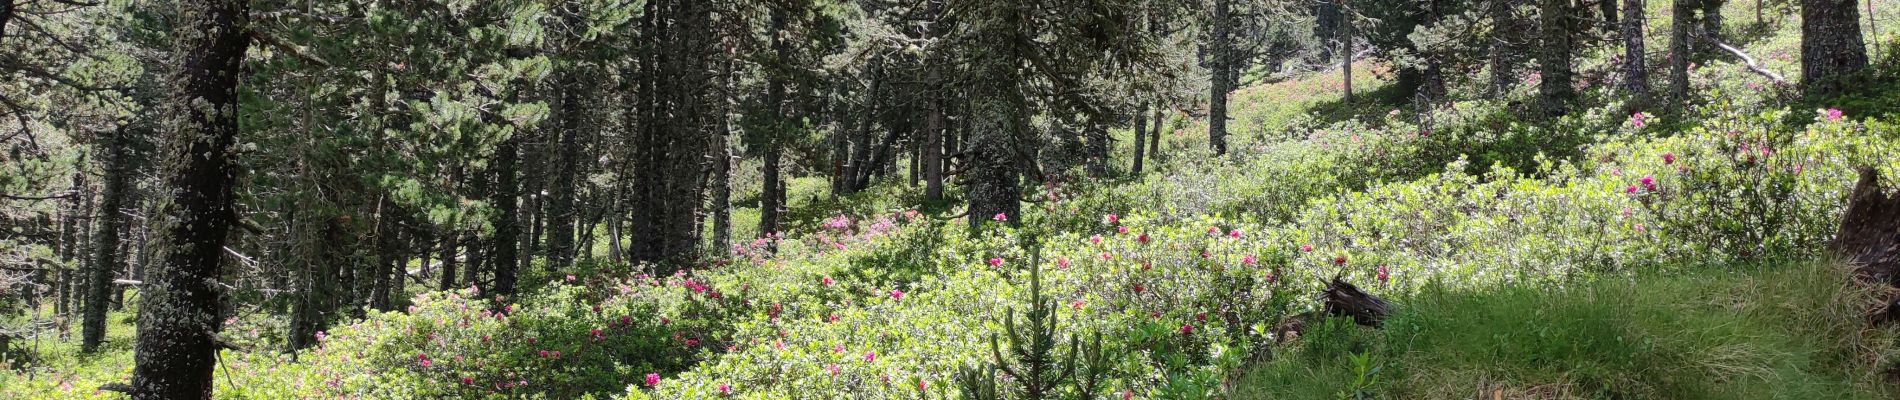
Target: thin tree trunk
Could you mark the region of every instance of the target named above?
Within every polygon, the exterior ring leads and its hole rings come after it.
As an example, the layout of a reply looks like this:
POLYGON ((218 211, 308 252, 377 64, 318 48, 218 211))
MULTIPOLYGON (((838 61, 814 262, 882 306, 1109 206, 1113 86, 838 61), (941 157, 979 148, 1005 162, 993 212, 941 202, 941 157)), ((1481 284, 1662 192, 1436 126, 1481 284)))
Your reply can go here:
POLYGON ((1339 38, 1341 47, 1340 55, 1341 59, 1343 102, 1350 103, 1354 102, 1353 85, 1354 38, 1356 34, 1353 19, 1352 0, 1340 0, 1341 17, 1339 38))
POLYGON ((201 0, 181 2, 176 48, 182 65, 172 77, 177 80, 165 127, 170 128, 169 159, 165 164, 166 183, 172 198, 161 202, 158 227, 164 234, 158 244, 163 259, 155 278, 144 286, 131 392, 134 399, 211 399, 212 379, 218 346, 215 336, 221 327, 221 300, 215 284, 221 277, 222 248, 235 218, 232 201, 238 167, 235 162, 238 106, 237 86, 248 45, 247 26, 248 2, 237 0, 201 0))
POLYGON ((122 260, 120 252, 120 234, 123 223, 123 211, 129 178, 126 132, 123 127, 106 134, 100 144, 106 154, 105 183, 100 200, 93 258, 89 271, 87 298, 82 329, 82 352, 94 352, 103 341, 106 333, 106 315, 110 300, 108 296, 113 280, 113 272, 122 268, 122 260))
POLYGON ((1133 141, 1133 164, 1131 167, 1131 173, 1137 175, 1143 172, 1145 151, 1147 140, 1148 118, 1149 106, 1145 103, 1137 109, 1133 129, 1134 140, 1133 141))
POLYGON ((1216 155, 1224 155, 1228 151, 1226 143, 1228 96, 1233 89, 1228 78, 1232 64, 1231 38, 1232 22, 1231 12, 1232 0, 1214 0, 1210 24, 1211 28, 1210 34, 1209 67, 1211 74, 1209 118, 1209 135, 1210 147, 1216 155))

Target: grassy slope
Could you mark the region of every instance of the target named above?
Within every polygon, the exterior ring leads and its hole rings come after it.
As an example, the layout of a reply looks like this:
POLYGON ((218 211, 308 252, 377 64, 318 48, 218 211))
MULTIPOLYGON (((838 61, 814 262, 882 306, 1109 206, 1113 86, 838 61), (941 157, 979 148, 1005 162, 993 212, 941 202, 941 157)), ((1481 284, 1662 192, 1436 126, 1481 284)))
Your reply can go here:
POLYGON ((1795 398, 1806 399, 1891 398, 1892 390, 1875 374, 1891 362, 1893 330, 1869 328, 1858 314, 1869 301, 1866 291, 1849 284, 1842 272, 1828 267, 1798 265, 1746 272, 1601 281, 1568 288, 1509 287, 1486 291, 1427 290, 1401 301, 1401 310, 1380 332, 1337 323, 1315 330, 1302 339, 1303 345, 1284 351, 1243 378, 1235 398, 1322 398, 1354 393, 1360 374, 1378 377, 1362 393, 1387 398, 1459 398, 1482 392, 1507 398, 1795 398), (1364 374, 1352 360, 1355 355, 1367 355, 1376 372, 1364 374))
MULTIPOLYGON (((1860 314, 1871 300, 1834 268, 1810 265, 1788 265, 1741 272, 1728 271, 1684 276, 1641 275, 1629 280, 1604 280, 1571 287, 1498 287, 1481 290, 1429 288, 1397 300, 1403 307, 1382 331, 1339 324, 1323 325, 1239 379, 1233 398, 1600 398, 1894 398, 1894 388, 1881 372, 1893 366, 1895 330, 1869 328, 1860 314)), ((1753 2, 1730 2, 1726 14, 1744 37, 1745 48, 1770 67, 1798 81, 1799 17, 1770 15, 1769 27, 1753 27, 1753 2)), ((1725 55, 1695 73, 1716 84, 1698 91, 1728 90, 1748 107, 1767 103, 1759 91, 1734 90, 1768 85, 1738 83, 1764 80, 1731 63, 1725 55)), ((1337 90, 1325 90, 1235 113, 1290 120, 1286 108, 1306 108, 1323 114, 1337 107, 1337 90)), ((1651 3, 1650 48, 1661 52, 1668 23, 1667 4, 1651 3)), ((1887 1, 1873 2, 1884 36, 1891 37, 1891 21, 1900 17, 1900 8, 1887 1)), ((1606 68, 1605 53, 1581 62, 1585 70, 1606 68)), ((1303 81, 1337 82, 1337 76, 1329 74, 1303 81)), ((1251 89, 1260 92, 1289 93, 1268 85, 1251 89)), ((1235 95, 1246 99, 1248 89, 1235 95)))

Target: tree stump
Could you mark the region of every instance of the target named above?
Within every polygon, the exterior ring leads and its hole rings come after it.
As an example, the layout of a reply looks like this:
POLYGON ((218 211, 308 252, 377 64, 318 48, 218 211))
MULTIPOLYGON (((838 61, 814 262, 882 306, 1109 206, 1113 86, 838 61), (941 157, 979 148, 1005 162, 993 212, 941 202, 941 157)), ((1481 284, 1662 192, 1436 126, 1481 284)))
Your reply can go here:
POLYGON ((1349 316, 1358 324, 1371 327, 1378 327, 1382 321, 1390 312, 1390 305, 1388 301, 1368 293, 1346 282, 1335 276, 1327 287, 1322 292, 1322 296, 1325 312, 1330 315, 1337 316, 1349 316))
POLYGON ((1829 250, 1853 267, 1857 277, 1869 282, 1878 282, 1892 285, 1900 282, 1900 194, 1884 194, 1880 188, 1878 172, 1871 168, 1862 167, 1859 172, 1860 178, 1851 195, 1839 229, 1829 246, 1829 250))

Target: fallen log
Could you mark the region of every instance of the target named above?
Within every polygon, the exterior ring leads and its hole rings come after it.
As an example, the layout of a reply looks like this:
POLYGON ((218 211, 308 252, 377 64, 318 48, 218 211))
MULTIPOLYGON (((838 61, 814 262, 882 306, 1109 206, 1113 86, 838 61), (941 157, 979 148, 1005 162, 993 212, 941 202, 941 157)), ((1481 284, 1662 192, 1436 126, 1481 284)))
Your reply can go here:
POLYGON ((1356 324, 1373 327, 1378 327, 1390 312, 1390 302, 1368 293, 1335 276, 1321 294, 1325 312, 1329 315, 1351 317, 1356 324))
POLYGON ((1285 342, 1297 339, 1309 326, 1322 316, 1349 317, 1358 325, 1378 328, 1385 317, 1390 316, 1391 302, 1367 292, 1335 276, 1320 293, 1322 308, 1321 314, 1303 313, 1288 317, 1276 325, 1273 330, 1276 342, 1285 342))

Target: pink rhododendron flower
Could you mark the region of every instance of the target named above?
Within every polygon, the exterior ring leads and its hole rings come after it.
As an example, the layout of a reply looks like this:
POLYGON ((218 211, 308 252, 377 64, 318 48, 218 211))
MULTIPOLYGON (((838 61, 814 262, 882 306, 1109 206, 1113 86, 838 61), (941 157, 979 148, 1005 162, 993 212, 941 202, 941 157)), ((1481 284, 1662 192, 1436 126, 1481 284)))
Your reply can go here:
POLYGON ((1221 230, 1217 227, 1213 226, 1210 226, 1207 231, 1208 235, 1213 236, 1217 236, 1221 234, 1221 230))
POLYGON ((699 340, 696 338, 688 338, 684 341, 688 347, 695 347, 699 344, 699 340))
POLYGON ((1065 257, 1059 257, 1057 260, 1057 265, 1059 269, 1067 269, 1071 264, 1070 260, 1065 257))
POLYGON ((658 384, 660 380, 660 376, 656 373, 649 373, 645 375, 645 384, 648 386, 654 386, 658 384))
POLYGON ((464 377, 463 376, 462 381, 464 385, 473 385, 473 378, 471 377, 464 377))
POLYGON ((1245 265, 1255 265, 1257 260, 1253 255, 1244 255, 1241 262, 1245 265))
POLYGON ((1184 323, 1180 329, 1181 334, 1192 334, 1194 329, 1193 325, 1190 323, 1184 323))
POLYGON ((994 267, 1002 265, 1004 261, 999 257, 994 257, 989 259, 988 263, 994 267))
POLYGON ((832 278, 828 276, 826 276, 821 279, 821 283, 824 285, 829 286, 833 284, 834 282, 832 278))
POLYGON ((1112 224, 1119 222, 1119 218, 1116 214, 1110 213, 1105 216, 1106 222, 1112 224))
POLYGON ((1008 216, 1004 213, 997 213, 993 218, 993 220, 998 221, 1006 221, 1008 220, 1008 216))
POLYGON ((1145 244, 1149 242, 1150 240, 1149 236, 1144 233, 1137 236, 1137 241, 1140 243, 1145 244))
POLYGON ((844 349, 841 345, 834 345, 833 349, 834 353, 841 353, 845 350, 844 349))
POLYGON ((1638 187, 1635 185, 1629 185, 1625 190, 1626 193, 1630 194, 1634 194, 1638 192, 1638 187))
POLYGON ((876 354, 875 351, 867 351, 863 357, 866 362, 874 362, 876 358, 876 354))
POLYGON ((721 395, 731 395, 731 386, 726 383, 720 383, 717 388, 721 395))
POLYGON ((1313 247, 1309 244, 1305 244, 1307 245, 1302 245, 1300 248, 1302 252, 1313 252, 1313 247))
POLYGON ((1085 301, 1081 300, 1075 300, 1071 302, 1072 309, 1081 309, 1085 305, 1085 301))
POLYGON ((1120 234, 1124 234, 1128 233, 1128 228, 1125 226, 1118 226, 1117 229, 1117 233, 1120 234))
POLYGON ((1099 235, 1092 235, 1090 239, 1090 241, 1094 244, 1100 244, 1103 238, 1099 235))
POLYGON ((576 280, 576 276, 570 274, 565 276, 565 281, 570 282, 572 282, 576 280))
POLYGON ((1145 288, 1144 284, 1138 283, 1134 283, 1132 287, 1133 292, 1137 294, 1144 292, 1145 288))
POLYGON ((1241 232, 1239 228, 1233 228, 1229 233, 1230 238, 1238 239, 1242 236, 1241 232))
POLYGON ((1340 256, 1336 256, 1333 261, 1335 265, 1343 265, 1347 263, 1347 257, 1342 255, 1340 256))
POLYGON ((927 391, 928 387, 927 381, 919 379, 917 387, 919 391, 927 391))
POLYGON ((893 289, 890 293, 890 297, 895 300, 901 300, 905 294, 901 290, 893 289))
POLYGON ((1672 152, 1663 154, 1663 159, 1666 165, 1672 164, 1676 161, 1676 157, 1672 152))
POLYGON ((1632 114, 1630 118, 1631 123, 1635 128, 1641 128, 1645 126, 1645 122, 1643 113, 1639 112, 1632 114))
POLYGON ((840 367, 836 364, 827 364, 825 368, 832 375, 838 375, 840 372, 840 367))
POLYGON ((1381 265, 1376 268, 1376 277, 1381 283, 1385 283, 1389 281, 1390 275, 1390 271, 1388 267, 1384 265, 1381 265))
POLYGON ((834 322, 836 321, 840 318, 837 314, 833 313, 834 314, 829 314, 827 317, 827 322, 834 322))
POLYGON ((1830 121, 1839 121, 1844 118, 1844 113, 1837 108, 1829 108, 1824 113, 1826 118, 1830 121))

